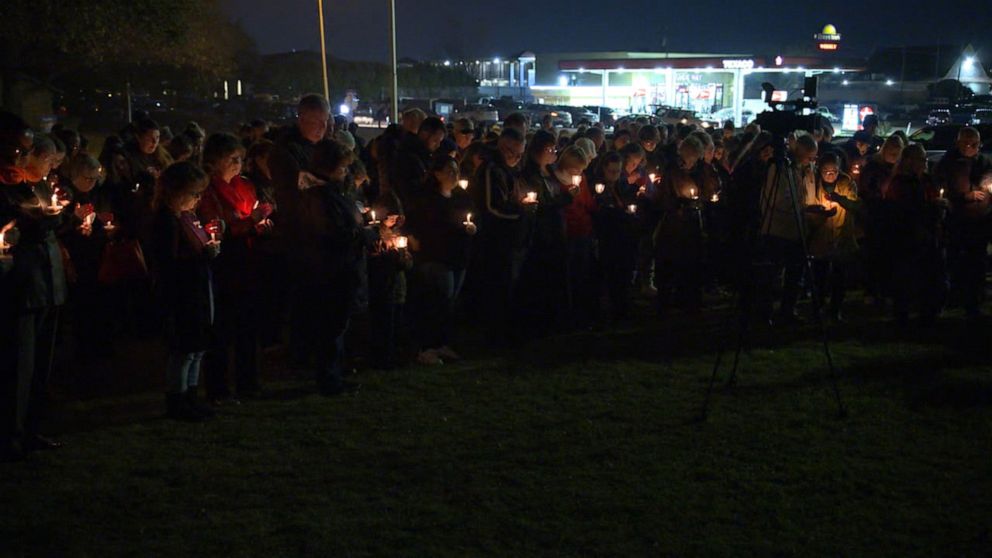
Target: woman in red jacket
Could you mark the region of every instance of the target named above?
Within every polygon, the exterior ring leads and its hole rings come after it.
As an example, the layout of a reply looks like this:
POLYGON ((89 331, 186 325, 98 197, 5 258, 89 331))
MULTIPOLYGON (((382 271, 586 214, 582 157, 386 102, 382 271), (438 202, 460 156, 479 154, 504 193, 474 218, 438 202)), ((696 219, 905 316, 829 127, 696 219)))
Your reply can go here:
POLYGON ((239 139, 232 134, 220 133, 208 137, 203 150, 203 165, 210 177, 210 184, 201 201, 198 210, 202 222, 215 224, 211 229, 223 242, 224 250, 215 262, 215 282, 217 286, 216 319, 216 339, 205 358, 207 394, 210 401, 219 404, 225 401, 236 402, 227 382, 228 352, 233 348, 236 373, 236 393, 240 396, 258 396, 260 389, 257 348, 259 323, 255 311, 259 290, 259 272, 256 245, 257 237, 270 233, 272 224, 268 217, 273 209, 270 205, 260 202, 254 185, 240 175, 245 151, 239 139))

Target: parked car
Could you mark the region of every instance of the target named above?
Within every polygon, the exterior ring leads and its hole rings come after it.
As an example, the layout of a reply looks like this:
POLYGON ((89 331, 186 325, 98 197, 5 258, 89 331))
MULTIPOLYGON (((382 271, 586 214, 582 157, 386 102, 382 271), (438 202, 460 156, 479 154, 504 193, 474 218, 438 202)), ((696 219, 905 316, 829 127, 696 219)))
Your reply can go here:
POLYGON ((572 117, 573 124, 577 125, 584 120, 586 120, 591 124, 599 123, 599 116, 594 112, 583 107, 569 106, 560 106, 559 109, 568 112, 572 117))
POLYGON ((603 125, 605 127, 614 127, 617 121, 623 114, 619 111, 610 107, 598 106, 585 106, 585 108, 596 114, 599 120, 603 125))
POLYGON ((988 108, 980 108, 975 110, 971 120, 972 125, 988 124, 992 124, 992 109, 988 108))
POLYGON ((656 111, 656 115, 662 123, 673 125, 684 124, 693 124, 705 128, 709 128, 713 127, 715 121, 707 118, 702 118, 693 111, 689 110, 667 107, 661 107, 656 111))
POLYGON ((473 104, 469 104, 455 110, 452 118, 469 118, 478 125, 484 126, 492 124, 500 121, 500 115, 498 110, 493 105, 473 104))
MULTIPOLYGON (((734 110, 731 106, 727 108, 723 108, 708 115, 707 119, 717 123, 719 127, 726 121, 734 119, 734 110)), ((746 125, 754 119, 755 115, 753 111, 745 108, 742 112, 742 125, 746 125)))
POLYGON ((552 119, 552 122, 555 127, 572 127, 573 123, 572 116, 570 113, 553 106, 536 104, 529 104, 526 109, 530 114, 532 127, 540 127, 544 117, 550 115, 552 119))

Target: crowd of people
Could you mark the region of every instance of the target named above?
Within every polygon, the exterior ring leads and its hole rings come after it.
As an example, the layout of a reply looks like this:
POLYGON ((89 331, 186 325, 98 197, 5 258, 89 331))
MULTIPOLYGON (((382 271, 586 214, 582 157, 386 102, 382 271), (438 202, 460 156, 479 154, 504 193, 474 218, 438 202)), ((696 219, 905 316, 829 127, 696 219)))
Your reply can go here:
POLYGON ((645 298, 664 320, 699 312, 715 295, 736 292, 753 301, 754 319, 788 325, 803 319, 796 305, 806 293, 817 318, 842 321, 845 293, 856 287, 903 327, 915 311, 923 323, 931 323, 950 302, 980 321, 990 220, 992 163, 978 151, 981 139, 973 128, 962 128, 956 146, 931 168, 925 150, 898 133, 880 139, 874 118, 847 143, 834 144, 830 124, 777 136, 755 124, 737 130, 731 122, 718 130, 652 124, 645 118, 623 119, 612 132, 584 123, 567 132, 514 113, 487 130, 464 118, 447 123, 415 108, 366 144, 345 118, 331 116, 326 98, 312 94, 300 98, 297 121, 279 128, 257 120, 232 133, 209 133, 193 122, 177 135, 142 114, 98 150, 76 131, 65 128, 37 134, 17 115, 0 113, 0 293, 0 353, 3 384, 2 449, 7 458, 60 445, 39 432, 57 335, 69 321, 76 360, 111 358, 115 335, 141 333, 164 336, 167 416, 183 421, 207 420, 222 406, 260 395, 259 348, 286 345, 293 367, 310 370, 322 394, 347 392, 352 322, 362 316, 365 360, 385 369, 412 362, 431 367, 458 360, 454 330, 459 308, 485 327, 488 342, 501 347, 570 329, 604 326, 629 319, 635 298, 645 298))

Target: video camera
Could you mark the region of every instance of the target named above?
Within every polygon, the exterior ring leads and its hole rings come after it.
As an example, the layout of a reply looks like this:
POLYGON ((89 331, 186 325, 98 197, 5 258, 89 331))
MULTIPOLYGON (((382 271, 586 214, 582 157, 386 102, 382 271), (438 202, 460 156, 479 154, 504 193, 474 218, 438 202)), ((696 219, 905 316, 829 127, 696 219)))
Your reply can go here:
POLYGON ((804 109, 815 109, 817 105, 817 76, 805 77, 802 98, 791 101, 775 101, 774 96, 775 86, 768 82, 762 83, 763 99, 771 108, 771 110, 759 113, 755 121, 760 127, 778 137, 784 137, 796 130, 802 130, 812 133, 821 127, 823 117, 815 113, 811 114, 803 114, 804 109))

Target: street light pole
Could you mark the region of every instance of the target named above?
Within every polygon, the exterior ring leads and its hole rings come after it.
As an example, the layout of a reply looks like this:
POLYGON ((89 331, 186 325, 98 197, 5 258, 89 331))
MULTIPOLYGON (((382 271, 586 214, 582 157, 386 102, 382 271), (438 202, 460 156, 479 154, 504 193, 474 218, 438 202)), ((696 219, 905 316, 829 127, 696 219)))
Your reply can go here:
POLYGON ((320 37, 322 68, 323 86, 325 98, 330 101, 327 63, 324 19, 323 0, 318 0, 317 2, 320 37))
POLYGON ((390 84, 391 88, 391 116, 393 124, 399 121, 399 116, 397 62, 396 31, 396 19, 395 0, 389 0, 389 19, 390 41, 390 56, 391 80, 390 84))

